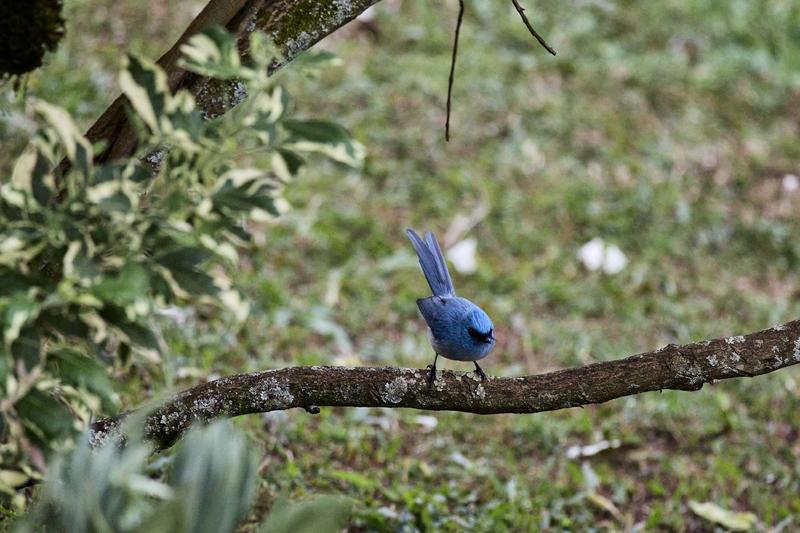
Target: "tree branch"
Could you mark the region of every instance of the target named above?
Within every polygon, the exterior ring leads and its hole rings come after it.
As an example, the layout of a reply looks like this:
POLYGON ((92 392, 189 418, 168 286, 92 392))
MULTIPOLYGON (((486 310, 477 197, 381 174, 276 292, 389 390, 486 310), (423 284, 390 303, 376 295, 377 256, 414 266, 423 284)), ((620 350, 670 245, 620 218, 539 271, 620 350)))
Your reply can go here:
MULTIPOLYGON (((211 0, 173 46, 157 62, 165 69, 171 91, 184 87, 194 94, 199 107, 208 116, 219 116, 235 105, 230 96, 233 91, 230 82, 214 80, 185 71, 177 66, 181 46, 193 35, 215 25, 224 26, 237 37, 240 51, 244 54, 247 48, 247 40, 250 33, 259 30, 268 33, 284 56, 283 61, 274 63, 276 68, 289 61, 356 17, 379 0, 329 0, 325 1, 309 0, 211 0)), ((94 158, 100 163, 129 156, 136 150, 136 135, 125 111, 126 98, 119 96, 87 131, 87 138, 93 143, 105 141, 105 149, 94 158)), ((62 173, 65 168, 62 162, 62 173)))
POLYGON ((454 79, 454 75, 457 56, 458 45, 460 30, 462 22, 464 10, 464 4, 463 0, 459 0, 459 9, 455 31, 451 59, 451 64, 448 81, 448 87, 446 105, 445 141, 449 142, 450 134, 451 98, 454 79))
POLYGON ((525 13, 525 9, 519 4, 518 0, 512 0, 513 5, 522 19, 526 27, 534 38, 538 41, 540 45, 548 51, 551 55, 556 56, 556 52, 533 27, 525 13))
MULTIPOLYGON (((429 410, 448 410, 486 414, 509 413, 534 413, 604 402, 625 396, 664 389, 694 391, 719 380, 764 374, 800 363, 800 320, 748 335, 666 347, 622 359, 525 377, 491 378, 483 382, 473 373, 442 371, 431 388, 426 383, 426 370, 386 367, 341 367, 319 366, 287 368, 232 376, 205 383, 180 393, 145 416, 145 437, 162 449, 173 445, 191 425, 219 418, 300 407, 313 412, 321 406, 373 407, 399 407, 429 410)), ((130 412, 115 417, 99 420, 90 427, 90 442, 94 445, 119 436, 121 424, 130 412)))

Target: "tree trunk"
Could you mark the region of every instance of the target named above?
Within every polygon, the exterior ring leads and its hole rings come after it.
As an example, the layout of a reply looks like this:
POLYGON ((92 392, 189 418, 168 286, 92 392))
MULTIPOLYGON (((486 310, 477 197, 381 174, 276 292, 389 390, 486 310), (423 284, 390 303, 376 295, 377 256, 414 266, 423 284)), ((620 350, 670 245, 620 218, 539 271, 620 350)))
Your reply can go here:
MULTIPOLYGON (((356 17, 379 0, 211 0, 173 46, 157 61, 167 73, 170 88, 174 91, 184 87, 194 94, 199 107, 206 116, 218 116, 230 109, 224 104, 230 101, 231 83, 211 79, 185 71, 177 67, 177 61, 180 56, 180 46, 193 35, 215 25, 224 26, 238 38, 240 52, 245 56, 248 37, 252 31, 259 30, 269 35, 284 56, 282 61, 274 63, 274 68, 281 66, 356 17)), ((126 100, 124 96, 119 96, 89 129, 86 135, 92 143, 105 141, 105 149, 96 156, 95 161, 101 163, 129 156, 135 152, 137 142, 135 133, 125 111, 126 100)))

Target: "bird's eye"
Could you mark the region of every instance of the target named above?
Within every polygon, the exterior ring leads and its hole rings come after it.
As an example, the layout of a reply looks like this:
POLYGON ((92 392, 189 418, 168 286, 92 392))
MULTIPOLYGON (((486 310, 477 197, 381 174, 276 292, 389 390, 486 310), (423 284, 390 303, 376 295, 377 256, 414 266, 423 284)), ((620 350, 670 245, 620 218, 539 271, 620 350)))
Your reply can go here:
POLYGON ((468 333, 471 337, 477 341, 485 343, 489 343, 493 338, 493 329, 490 329, 488 333, 483 333, 471 327, 468 327, 468 333))

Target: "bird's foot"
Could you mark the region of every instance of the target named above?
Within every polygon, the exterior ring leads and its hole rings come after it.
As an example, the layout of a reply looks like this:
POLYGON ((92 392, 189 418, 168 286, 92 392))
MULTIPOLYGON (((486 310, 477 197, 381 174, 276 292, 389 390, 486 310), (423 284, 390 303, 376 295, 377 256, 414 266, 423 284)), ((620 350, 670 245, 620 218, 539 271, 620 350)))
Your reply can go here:
POLYGON ((428 371, 429 369, 429 374, 427 380, 429 387, 432 387, 436 379, 436 372, 437 368, 436 366, 439 356, 438 351, 434 360, 432 364, 427 366, 428 371))
POLYGON ((427 384, 428 382, 429 387, 433 385, 436 379, 436 366, 435 364, 433 365, 429 365, 425 368, 428 370, 427 384))
POLYGON ((487 376, 478 364, 475 361, 476 374, 480 377, 482 381, 486 381, 488 379, 487 376))

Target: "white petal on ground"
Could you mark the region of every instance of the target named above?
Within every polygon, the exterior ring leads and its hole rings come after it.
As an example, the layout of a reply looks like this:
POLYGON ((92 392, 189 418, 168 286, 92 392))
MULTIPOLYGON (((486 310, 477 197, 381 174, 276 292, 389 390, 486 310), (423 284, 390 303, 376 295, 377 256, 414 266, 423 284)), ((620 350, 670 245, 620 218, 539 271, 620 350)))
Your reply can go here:
POLYGON ((578 251, 577 257, 586 268, 591 271, 602 269, 605 273, 613 275, 618 273, 625 269, 629 261, 627 257, 617 245, 605 243, 602 238, 597 237, 584 244, 578 251))
POLYGON ((184 325, 193 313, 192 308, 185 308, 173 306, 162 308, 158 308, 155 310, 155 314, 168 318, 178 325, 184 325))
POLYGON ((797 191, 800 187, 800 178, 793 174, 788 174, 783 177, 782 182, 782 188, 787 192, 793 192, 797 191))
POLYGON ((592 444, 582 446, 578 445, 570 446, 566 451, 566 456, 571 459, 575 459, 581 457, 587 457, 595 455, 608 449, 617 448, 621 446, 621 442, 618 438, 611 440, 602 440, 592 444))
POLYGON ((447 255, 453 266, 460 274, 469 274, 474 273, 477 269, 477 261, 476 257, 477 241, 473 238, 468 238, 457 243, 448 250, 447 255))
POLYGON ((473 466, 473 463, 462 454, 459 452, 453 452, 449 457, 451 461, 465 468, 469 468, 473 466))
POLYGON ((628 257, 615 245, 611 244, 606 246, 603 264, 603 271, 612 275, 621 272, 628 265, 628 257))
POLYGON ((438 421, 436 417, 428 415, 419 415, 415 417, 415 422, 421 426, 426 430, 431 430, 437 427, 438 421))
POLYGON ((592 271, 598 270, 603 265, 605 248, 605 242, 600 238, 594 238, 582 246, 578 251, 578 258, 586 268, 592 271))

